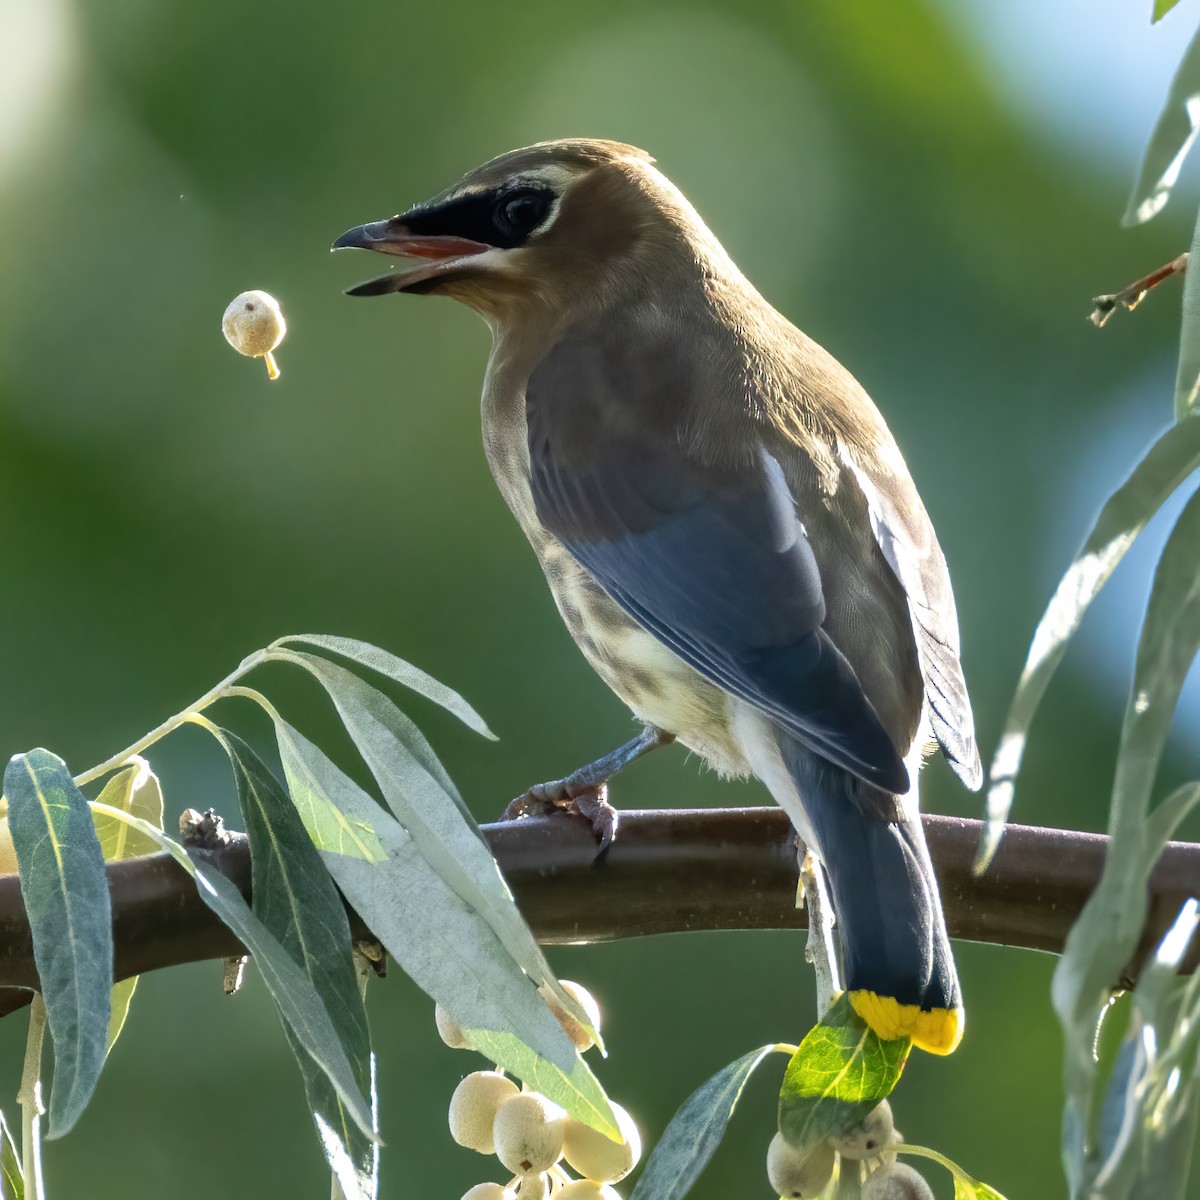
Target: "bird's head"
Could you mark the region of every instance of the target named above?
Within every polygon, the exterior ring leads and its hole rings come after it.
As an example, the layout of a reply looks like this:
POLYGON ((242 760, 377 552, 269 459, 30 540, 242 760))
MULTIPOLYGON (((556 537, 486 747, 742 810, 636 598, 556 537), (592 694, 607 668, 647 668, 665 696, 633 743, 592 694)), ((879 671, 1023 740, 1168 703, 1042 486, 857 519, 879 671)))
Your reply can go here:
POLYGON ((647 153, 619 142, 571 138, 512 151, 473 170, 439 195, 392 217, 353 228, 337 239, 332 248, 360 248, 414 260, 418 264, 349 289, 349 295, 370 296, 399 292, 450 295, 478 311, 493 324, 533 310, 561 314, 604 300, 605 294, 671 273, 672 262, 696 263, 695 240, 712 240, 687 200, 655 169, 647 153))

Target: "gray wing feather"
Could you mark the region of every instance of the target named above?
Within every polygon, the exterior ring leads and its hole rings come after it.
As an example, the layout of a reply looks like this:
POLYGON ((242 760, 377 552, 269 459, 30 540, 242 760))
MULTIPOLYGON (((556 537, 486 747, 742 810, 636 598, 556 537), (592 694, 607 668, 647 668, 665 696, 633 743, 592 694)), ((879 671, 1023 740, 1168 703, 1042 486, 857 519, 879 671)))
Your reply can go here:
POLYGON ((905 493, 896 504, 843 449, 840 457, 854 477, 867 502, 873 533, 882 553, 906 594, 925 688, 925 701, 932 729, 950 765, 968 787, 976 791, 982 784, 982 769, 975 738, 971 706, 961 666, 957 614, 946 563, 928 517, 912 485, 905 480, 905 493))

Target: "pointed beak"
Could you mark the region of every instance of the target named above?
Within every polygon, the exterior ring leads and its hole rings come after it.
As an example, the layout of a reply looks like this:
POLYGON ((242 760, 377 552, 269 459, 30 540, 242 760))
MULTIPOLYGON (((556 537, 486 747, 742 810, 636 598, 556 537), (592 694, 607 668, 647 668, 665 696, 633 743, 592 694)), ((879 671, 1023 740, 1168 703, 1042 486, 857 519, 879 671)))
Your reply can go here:
POLYGON ((346 294, 356 296, 378 295, 409 290, 427 290, 442 278, 460 269, 463 260, 482 254, 492 248, 487 244, 456 236, 416 234, 405 225, 402 217, 394 217, 386 220, 373 222, 349 229, 333 243, 331 249, 359 248, 394 256, 427 260, 427 265, 372 280, 347 290, 346 294))

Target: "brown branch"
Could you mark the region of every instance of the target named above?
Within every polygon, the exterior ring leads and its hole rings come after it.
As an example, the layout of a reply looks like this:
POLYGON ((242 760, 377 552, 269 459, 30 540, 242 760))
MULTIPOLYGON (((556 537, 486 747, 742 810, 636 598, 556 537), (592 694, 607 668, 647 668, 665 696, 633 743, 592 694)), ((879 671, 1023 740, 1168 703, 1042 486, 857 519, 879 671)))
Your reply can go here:
MULTIPOLYGON (((796 910, 797 864, 790 825, 782 810, 767 808, 623 811, 618 839, 604 860, 594 863, 595 843, 588 823, 564 815, 485 825, 484 831, 538 940, 547 944, 587 943, 670 932, 804 927, 804 912, 796 910)), ((981 822, 931 815, 923 818, 953 938, 1060 952, 1067 933, 1100 876, 1107 840, 1104 836, 1011 824, 989 872, 977 878, 971 870, 981 822)), ((172 965, 239 954, 243 948, 200 899, 190 878, 168 855, 160 854, 109 864, 117 979, 172 965)), ((1162 937, 1186 899, 1200 891, 1200 844, 1169 843, 1150 880, 1151 906, 1141 944, 1121 984, 1129 986, 1148 950, 1162 937)), ((28 924, 16 876, 0 876, 0 1015, 26 1003, 37 979, 28 924)), ((234 834, 224 848, 198 852, 224 872, 249 897, 250 865, 246 837, 234 834)), ((1194 944, 1183 969, 1196 970, 1200 948, 1194 944)), ((352 913, 357 933, 367 933, 352 913)))
POLYGON ((1133 311, 1150 291, 1171 276, 1186 272, 1189 253, 1185 251, 1174 259, 1115 293, 1093 297, 1093 308, 1088 320, 1101 329, 1120 305, 1129 311, 1133 311))

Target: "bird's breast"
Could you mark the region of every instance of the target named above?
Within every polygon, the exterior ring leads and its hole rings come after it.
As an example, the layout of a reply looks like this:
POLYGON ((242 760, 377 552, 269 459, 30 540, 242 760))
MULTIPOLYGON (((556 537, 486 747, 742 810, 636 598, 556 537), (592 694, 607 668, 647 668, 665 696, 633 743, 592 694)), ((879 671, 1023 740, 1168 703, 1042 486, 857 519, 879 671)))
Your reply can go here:
POLYGON ((556 540, 546 535, 536 550, 557 608, 571 635, 601 679, 622 698, 638 719, 674 735, 682 744, 700 754, 715 769, 725 775, 743 775, 749 770, 731 730, 731 698, 704 678, 653 635, 636 623, 603 589, 580 563, 556 540))
POLYGON ((529 459, 523 392, 502 388, 499 373, 491 373, 483 404, 483 434, 489 465, 499 490, 537 555, 561 616, 570 633, 597 674, 626 703, 638 719, 670 733, 723 774, 742 775, 749 769, 731 731, 730 698, 629 617, 574 557, 538 520, 529 482, 529 459))

